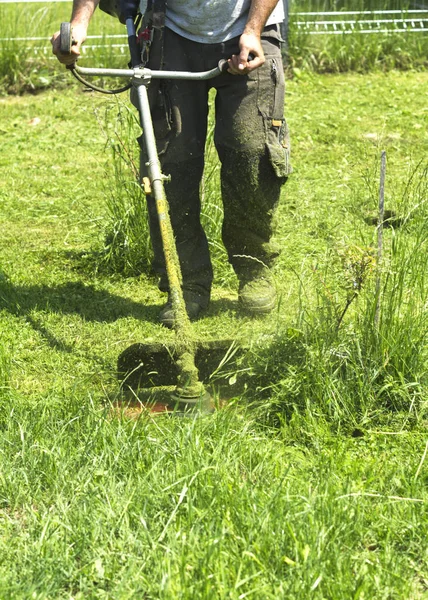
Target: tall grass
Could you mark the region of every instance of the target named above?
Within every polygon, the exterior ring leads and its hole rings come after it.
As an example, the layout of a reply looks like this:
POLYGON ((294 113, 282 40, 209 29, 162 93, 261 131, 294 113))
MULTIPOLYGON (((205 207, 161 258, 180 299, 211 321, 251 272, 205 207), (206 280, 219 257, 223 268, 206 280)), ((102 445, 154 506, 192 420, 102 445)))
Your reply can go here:
MULTIPOLYGON (((71 3, 57 3, 53 2, 46 5, 29 3, 12 3, 0 4, 0 21, 1 25, 0 44, 0 90, 9 93, 32 92, 49 87, 68 84, 73 80, 52 54, 50 40, 53 33, 58 30, 62 21, 69 21, 71 14, 71 3)), ((102 39, 96 40, 87 40, 84 56, 86 65, 112 67, 127 66, 127 55, 114 48, 112 40, 102 39), (95 44, 99 48, 89 48, 95 44)), ((117 21, 98 10, 90 26, 89 35, 102 35, 124 33, 124 28, 117 21)))
POLYGON ((318 11, 356 11, 393 10, 405 10, 409 5, 409 1, 397 0, 294 0, 292 7, 293 11, 307 12, 318 11))
POLYGON ((226 408, 208 419, 189 421, 140 418, 138 422, 108 418, 108 411, 90 400, 69 396, 60 400, 51 397, 30 407, 22 402, 0 405, 0 427, 2 431, 0 510, 2 533, 0 540, 0 594, 2 598, 124 598, 243 599, 380 597, 423 598, 425 564, 420 554, 427 533, 424 479, 413 481, 408 476, 419 456, 421 445, 418 436, 356 440, 330 437, 318 424, 306 421, 307 443, 297 443, 292 428, 279 433, 261 428, 254 414, 226 408))
POLYGON ((10 355, 7 346, 7 337, 6 333, 1 326, 3 307, 8 304, 8 300, 10 289, 10 283, 8 278, 0 269, 0 400, 5 397, 9 389, 10 369, 10 355))
POLYGON ((0 346, 0 399, 5 396, 5 395, 9 389, 10 363, 9 357, 6 348, 0 346))
MULTIPOLYGON (((46 40, 40 39, 27 41, 19 38, 43 37, 44 27, 50 10, 45 7, 28 11, 14 7, 10 4, 0 4, 0 19, 2 26, 0 45, 0 86, 10 92, 19 92, 23 90, 33 90, 44 87, 51 83, 51 78, 46 78, 46 73, 49 69, 49 63, 47 54, 44 50, 46 46, 46 40)), ((26 5, 16 5, 24 7, 26 5)))
POLYGON ((402 217, 400 228, 389 230, 386 250, 381 267, 381 293, 379 299, 375 292, 376 267, 374 260, 377 249, 350 245, 345 253, 335 254, 330 248, 318 267, 304 270, 299 275, 301 283, 301 306, 294 329, 280 330, 272 345, 255 353, 252 391, 262 392, 272 403, 269 413, 289 418, 296 413, 328 420, 336 426, 352 426, 387 417, 391 410, 406 413, 410 421, 418 421, 426 415, 428 408, 426 393, 428 381, 428 307, 426 294, 428 270, 428 200, 427 165, 419 165, 405 186, 401 205, 402 217), (375 313, 380 306, 380 321, 376 322, 375 313))
POLYGON ((427 165, 420 165, 405 188, 401 208, 403 212, 402 223, 398 229, 392 228, 389 253, 382 268, 382 287, 380 299, 372 295, 366 298, 366 309, 360 325, 364 334, 365 352, 379 366, 372 380, 379 390, 379 396, 395 408, 412 408, 414 400, 422 398, 422 384, 427 381, 428 371, 428 300, 426 295, 428 271, 428 200, 427 165), (373 326, 375 310, 378 300, 380 308, 380 320, 379 327, 373 326))
POLYGON ((120 272, 127 276, 149 272, 152 256, 149 233, 146 199, 139 183, 140 158, 137 138, 141 133, 136 110, 120 99, 108 107, 103 115, 97 116, 106 138, 107 146, 111 153, 110 170, 106 175, 105 194, 106 200, 107 218, 103 225, 105 242, 101 260, 103 265, 115 272, 120 272))
POLYGON ((386 33, 363 34, 356 32, 338 35, 312 35, 295 27, 293 23, 296 17, 291 17, 286 58, 286 64, 289 69, 302 69, 322 73, 334 73, 351 71, 364 72, 379 70, 387 71, 393 69, 425 69, 428 65, 428 36, 423 33, 419 34, 394 31, 386 33))

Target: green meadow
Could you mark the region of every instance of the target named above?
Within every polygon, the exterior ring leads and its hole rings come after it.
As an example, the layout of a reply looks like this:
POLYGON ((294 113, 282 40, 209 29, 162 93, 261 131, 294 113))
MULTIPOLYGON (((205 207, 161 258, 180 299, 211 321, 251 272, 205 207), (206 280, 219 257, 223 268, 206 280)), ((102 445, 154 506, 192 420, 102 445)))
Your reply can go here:
POLYGON ((228 265, 220 239, 221 204, 218 166, 210 132, 202 191, 204 220, 209 235, 215 271, 213 301, 204 317, 193 325, 195 339, 244 339, 250 348, 238 362, 227 365, 227 398, 210 417, 178 419, 143 412, 129 419, 116 376, 117 357, 132 342, 173 340, 173 334, 156 323, 164 299, 152 275, 143 197, 136 183, 138 122, 127 98, 102 97, 67 82, 69 75, 55 65, 43 92, 0 97, 0 505, 0 598, 5 599, 224 599, 419 599, 428 598, 428 350, 428 201, 428 76, 423 70, 319 75, 299 68, 288 83, 286 112, 292 138, 293 173, 283 190, 275 239, 282 252, 272 272, 280 298, 276 312, 256 321, 238 311, 236 279, 228 265), (378 214, 381 151, 386 151, 385 210, 380 248, 378 214))

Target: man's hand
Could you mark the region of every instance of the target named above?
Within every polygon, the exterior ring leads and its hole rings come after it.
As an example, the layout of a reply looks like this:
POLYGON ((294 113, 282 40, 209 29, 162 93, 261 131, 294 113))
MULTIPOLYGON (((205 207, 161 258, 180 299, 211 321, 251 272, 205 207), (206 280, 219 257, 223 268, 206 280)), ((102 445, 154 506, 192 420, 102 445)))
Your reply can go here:
POLYGON ((265 61, 265 58, 261 43, 260 36, 254 33, 245 33, 245 30, 239 41, 240 55, 233 55, 228 61, 230 74, 239 75, 247 74, 263 65, 265 61))
POLYGON ((87 30, 87 26, 80 24, 75 24, 71 23, 72 27, 72 35, 73 43, 70 54, 62 54, 60 51, 60 32, 58 31, 52 36, 51 41, 53 54, 57 56, 58 60, 63 64, 68 65, 74 64, 80 56, 80 49, 86 38, 87 30))

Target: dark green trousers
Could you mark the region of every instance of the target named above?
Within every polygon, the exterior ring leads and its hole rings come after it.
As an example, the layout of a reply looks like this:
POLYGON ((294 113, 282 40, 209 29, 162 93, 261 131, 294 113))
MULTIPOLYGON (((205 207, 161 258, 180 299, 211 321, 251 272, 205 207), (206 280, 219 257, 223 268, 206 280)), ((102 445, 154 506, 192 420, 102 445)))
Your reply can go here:
MULTIPOLYGON (((231 264, 240 279, 244 279, 272 263, 277 254, 271 243, 275 211, 280 195, 280 189, 290 172, 288 131, 284 115, 284 77, 280 48, 280 39, 277 26, 269 26, 261 38, 267 62, 249 75, 237 76, 226 73, 208 81, 153 81, 149 88, 153 121, 163 172, 172 178, 166 189, 183 277, 183 289, 209 299, 213 275, 207 240, 200 222, 200 202, 199 191, 204 165, 204 153, 207 130, 208 96, 211 88, 215 88, 215 143, 221 163, 221 188, 224 211, 222 238, 231 264)), ((239 37, 220 44, 201 44, 185 39, 166 28, 164 36, 164 53, 163 70, 204 71, 215 67, 219 60, 238 53, 239 37)), ((154 253, 153 267, 160 277, 160 290, 168 291, 162 247, 153 197, 147 196, 151 237, 154 253)), ((146 159, 142 148, 142 174, 146 159)), ((148 67, 159 68, 149 62, 148 67)))

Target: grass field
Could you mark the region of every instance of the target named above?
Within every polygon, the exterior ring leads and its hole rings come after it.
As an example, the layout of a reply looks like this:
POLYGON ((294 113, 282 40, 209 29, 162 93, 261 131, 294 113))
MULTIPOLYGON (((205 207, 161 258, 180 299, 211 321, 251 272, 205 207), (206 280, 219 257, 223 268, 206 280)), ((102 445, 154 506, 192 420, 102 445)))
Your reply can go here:
POLYGON ((284 189, 276 239, 283 252, 273 272, 281 301, 275 314, 255 322, 237 311, 235 278, 225 263, 213 217, 221 210, 217 180, 219 167, 211 151, 204 187, 205 219, 209 225, 216 275, 212 307, 194 327, 196 338, 236 337, 255 340, 267 333, 271 342, 261 348, 255 345, 238 369, 247 369, 247 388, 234 395, 235 372, 230 374, 230 403, 208 418, 187 421, 142 415, 137 421, 112 415, 110 407, 119 394, 115 374, 117 355, 134 341, 172 339, 155 320, 163 299, 152 278, 131 252, 125 266, 112 257, 112 232, 123 230, 129 241, 132 218, 124 223, 122 214, 137 214, 132 168, 128 175, 120 154, 133 166, 137 131, 125 99, 107 99, 72 88, 0 99, 1 163, 0 196, 0 599, 166 598, 417 599, 428 598, 427 334, 428 330, 427 73, 391 72, 387 74, 319 76, 301 73, 288 84, 287 113, 292 136, 294 173, 284 189), (377 215, 380 151, 387 152, 385 205, 392 219, 385 224, 382 260, 377 264, 377 215))

